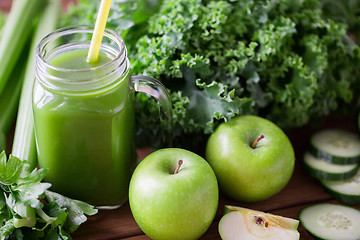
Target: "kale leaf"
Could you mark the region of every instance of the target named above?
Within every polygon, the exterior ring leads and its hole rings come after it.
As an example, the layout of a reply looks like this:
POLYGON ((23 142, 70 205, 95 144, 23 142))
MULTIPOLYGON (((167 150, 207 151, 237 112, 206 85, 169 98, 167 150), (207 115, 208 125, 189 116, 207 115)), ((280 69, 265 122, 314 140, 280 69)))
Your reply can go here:
MULTIPOLYGON (((277 1, 263 0, 166 0, 159 2, 156 9, 137 22, 135 13, 139 8, 132 0, 125 3, 133 3, 133 8, 120 8, 123 1, 113 2, 113 16, 118 15, 120 20, 125 16, 133 21, 131 25, 109 22, 108 27, 115 29, 122 35, 129 50, 129 56, 133 74, 145 74, 159 79, 168 89, 171 95, 173 107, 173 125, 172 134, 175 146, 193 148, 203 142, 219 123, 230 120, 234 116, 244 114, 256 114, 267 118, 284 128, 297 127, 309 123, 313 118, 322 117, 340 109, 353 109, 359 87, 358 77, 360 73, 360 49, 348 35, 348 25, 333 19, 325 18, 319 0, 281 0, 277 1)), ((148 144, 166 145, 159 122, 159 108, 153 99, 143 94, 137 94, 137 103, 138 139, 148 144)), ((79 9, 86 8, 90 5, 80 1, 78 11, 75 7, 67 16, 68 23, 77 24, 76 14, 85 14, 89 20, 87 24, 93 24, 94 14, 79 9)))

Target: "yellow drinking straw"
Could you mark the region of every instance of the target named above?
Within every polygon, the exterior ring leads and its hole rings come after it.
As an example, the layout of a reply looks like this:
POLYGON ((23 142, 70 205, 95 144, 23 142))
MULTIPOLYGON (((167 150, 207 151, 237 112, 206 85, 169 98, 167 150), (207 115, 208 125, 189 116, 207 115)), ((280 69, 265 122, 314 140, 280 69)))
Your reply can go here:
POLYGON ((90 63, 94 63, 98 61, 98 57, 102 40, 108 16, 110 10, 111 2, 113 0, 101 0, 101 1, 98 14, 95 25, 94 32, 92 36, 92 37, 88 54, 87 61, 90 63))

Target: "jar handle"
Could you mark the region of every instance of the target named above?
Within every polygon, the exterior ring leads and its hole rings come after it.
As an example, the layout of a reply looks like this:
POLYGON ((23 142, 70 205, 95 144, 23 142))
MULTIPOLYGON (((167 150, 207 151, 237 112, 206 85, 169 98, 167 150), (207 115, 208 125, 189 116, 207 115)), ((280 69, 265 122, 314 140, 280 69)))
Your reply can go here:
POLYGON ((164 114, 167 121, 167 125, 169 133, 172 128, 172 108, 170 95, 165 87, 161 82, 154 78, 142 75, 136 75, 130 77, 131 83, 133 87, 133 89, 137 92, 141 92, 146 93, 150 95, 156 99, 159 103, 162 109, 164 114))

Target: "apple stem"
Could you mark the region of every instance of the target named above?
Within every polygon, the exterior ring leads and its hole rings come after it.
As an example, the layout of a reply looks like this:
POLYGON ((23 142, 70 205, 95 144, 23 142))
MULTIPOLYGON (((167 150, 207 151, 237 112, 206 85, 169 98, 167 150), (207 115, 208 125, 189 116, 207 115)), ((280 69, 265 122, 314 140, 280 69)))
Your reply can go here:
POLYGON ((262 134, 261 133, 253 143, 251 146, 254 150, 255 149, 257 144, 260 140, 264 138, 264 135, 262 134))
POLYGON ((183 160, 179 160, 177 165, 173 173, 173 174, 177 174, 180 170, 181 165, 183 164, 183 160))

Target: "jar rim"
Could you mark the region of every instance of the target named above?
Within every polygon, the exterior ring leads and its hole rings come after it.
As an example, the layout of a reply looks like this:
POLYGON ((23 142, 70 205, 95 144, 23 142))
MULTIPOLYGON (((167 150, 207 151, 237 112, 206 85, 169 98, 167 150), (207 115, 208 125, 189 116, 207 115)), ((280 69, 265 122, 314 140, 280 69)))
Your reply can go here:
POLYGON ((95 93, 112 87, 114 83, 118 83, 122 79, 129 73, 130 66, 128 60, 126 47, 122 38, 113 30, 105 28, 101 48, 104 53, 111 55, 110 60, 98 66, 82 68, 64 68, 50 64, 52 57, 67 51, 71 51, 78 48, 89 48, 94 29, 94 25, 73 25, 57 29, 45 36, 39 43, 36 48, 36 77, 43 86, 50 90, 65 94, 69 94, 74 95, 95 93), (78 38, 71 38, 77 34, 81 37, 78 38))
MULTIPOLYGON (((93 33, 94 27, 93 25, 70 25, 72 26, 67 26, 59 28, 50 33, 43 37, 39 43, 36 48, 36 54, 37 58, 46 68, 50 68, 57 71, 78 72, 90 71, 99 69, 110 65, 118 61, 125 54, 127 54, 125 45, 123 39, 114 31, 106 27, 104 31, 104 35, 114 40, 118 44, 120 48, 120 52, 110 61, 98 66, 88 68, 80 69, 71 69, 54 66, 44 59, 44 55, 43 48, 50 42, 57 38, 67 35, 77 33, 93 33)), ((124 60, 127 57, 125 56, 124 60)))

